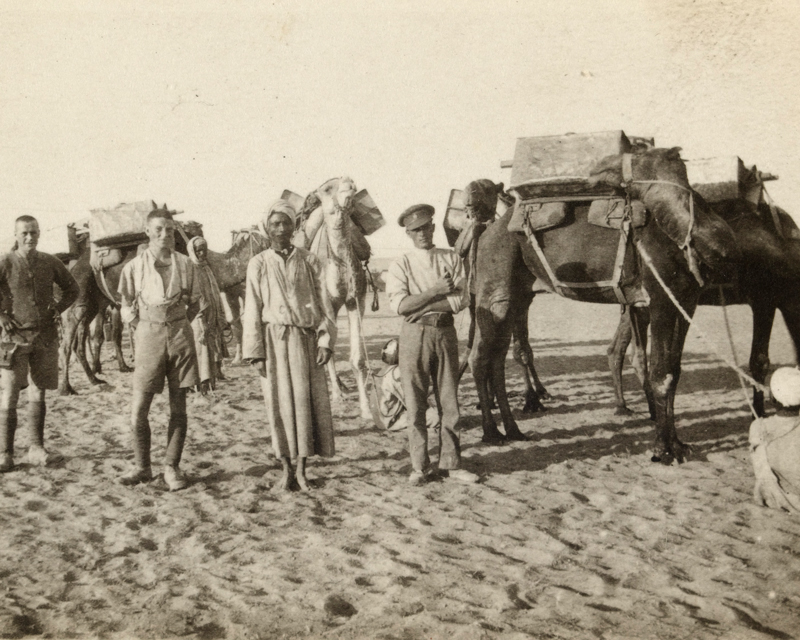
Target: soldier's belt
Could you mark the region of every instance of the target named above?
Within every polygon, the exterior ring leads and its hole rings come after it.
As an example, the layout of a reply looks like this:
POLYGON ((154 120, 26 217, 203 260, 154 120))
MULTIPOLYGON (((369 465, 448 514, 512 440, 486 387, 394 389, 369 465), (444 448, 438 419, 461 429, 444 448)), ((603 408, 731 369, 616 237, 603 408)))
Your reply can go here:
POLYGON ((449 313, 437 313, 433 314, 428 314, 421 317, 416 321, 416 323, 439 328, 452 327, 454 323, 453 315, 449 313))

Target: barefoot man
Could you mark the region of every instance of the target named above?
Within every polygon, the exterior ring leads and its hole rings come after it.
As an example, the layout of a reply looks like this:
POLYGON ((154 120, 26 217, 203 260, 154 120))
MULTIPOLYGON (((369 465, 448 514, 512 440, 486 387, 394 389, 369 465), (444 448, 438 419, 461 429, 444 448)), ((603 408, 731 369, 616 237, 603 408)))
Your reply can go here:
POLYGON ((464 483, 477 482, 479 476, 461 468, 459 429, 460 415, 457 396, 458 342, 453 316, 469 304, 462 260, 454 251, 435 247, 433 243, 434 223, 434 207, 421 203, 410 207, 401 214, 398 221, 414 244, 414 249, 390 265, 386 279, 386 292, 392 309, 404 318, 399 340, 399 366, 409 419, 408 432, 412 471, 408 480, 413 487, 424 484, 431 474, 426 419, 428 391, 432 381, 441 411, 440 449, 438 466, 442 476, 464 483))
POLYGON ((199 380, 193 335, 190 323, 200 311, 200 294, 194 265, 188 257, 174 251, 175 222, 167 209, 156 209, 148 214, 146 232, 149 239, 149 247, 125 266, 120 277, 119 292, 122 298, 121 318, 135 327, 135 362, 131 419, 135 465, 132 470, 118 478, 119 483, 129 486, 152 480, 150 452, 151 436, 148 415, 154 395, 163 391, 165 376, 168 384, 170 409, 164 478, 171 492, 187 487, 187 481, 179 466, 187 430, 186 393, 188 388, 199 384, 199 380))
POLYGON ((30 464, 45 466, 50 458, 44 448, 45 390, 58 388, 58 321, 61 313, 75 301, 79 292, 78 283, 59 259, 36 250, 40 232, 37 220, 24 214, 15 221, 16 248, 0 258, 0 380, 3 384, 0 399, 0 438, 2 446, 0 453, 0 473, 13 470, 14 437, 17 424, 17 405, 21 389, 28 387, 28 407, 29 447, 27 460, 30 464), (56 302, 53 294, 54 283, 61 290, 61 298, 56 302))
POLYGON ((242 318, 243 332, 243 357, 259 371, 270 427, 273 450, 282 463, 283 473, 279 487, 290 490, 292 482, 292 460, 297 459, 295 478, 301 490, 309 490, 306 469, 307 457, 315 455, 329 457, 334 455, 333 424, 324 366, 330 359, 336 335, 336 326, 331 305, 321 278, 320 260, 305 249, 293 246, 291 241, 295 228, 296 212, 286 200, 279 200, 266 211, 262 224, 271 239, 271 247, 250 260, 247 271, 245 305, 242 318))

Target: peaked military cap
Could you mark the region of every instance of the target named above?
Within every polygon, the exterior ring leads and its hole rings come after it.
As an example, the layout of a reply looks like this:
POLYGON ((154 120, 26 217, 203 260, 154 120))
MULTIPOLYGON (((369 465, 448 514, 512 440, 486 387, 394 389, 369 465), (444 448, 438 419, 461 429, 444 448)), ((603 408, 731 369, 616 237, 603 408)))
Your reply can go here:
POLYGON ((435 210, 431 205, 423 204, 417 204, 406 209, 398 218, 398 224, 408 230, 413 230, 424 226, 432 221, 435 210))

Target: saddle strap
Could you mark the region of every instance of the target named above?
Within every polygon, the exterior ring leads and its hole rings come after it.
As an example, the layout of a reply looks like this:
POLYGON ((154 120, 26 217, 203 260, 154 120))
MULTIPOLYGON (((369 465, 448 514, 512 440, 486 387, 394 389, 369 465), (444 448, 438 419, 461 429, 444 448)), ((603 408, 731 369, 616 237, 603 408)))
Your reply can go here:
POLYGON ((96 272, 98 276, 99 283, 99 287, 104 296, 108 298, 115 307, 115 308, 119 308, 121 305, 111 292, 105 277, 104 269, 100 268, 96 272))

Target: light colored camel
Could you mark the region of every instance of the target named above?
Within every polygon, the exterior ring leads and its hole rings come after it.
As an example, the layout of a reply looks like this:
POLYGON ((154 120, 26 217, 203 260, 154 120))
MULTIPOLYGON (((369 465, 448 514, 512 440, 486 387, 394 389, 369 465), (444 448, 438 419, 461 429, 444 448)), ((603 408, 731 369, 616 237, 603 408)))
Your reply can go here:
MULTIPOLYGON (((309 248, 324 261, 324 283, 329 294, 335 316, 344 305, 348 316, 350 355, 349 360, 354 372, 358 389, 361 416, 367 419, 371 418, 366 389, 367 362, 363 346, 362 321, 368 284, 368 276, 365 264, 370 255, 370 248, 363 234, 352 218, 355 204, 356 186, 352 179, 344 177, 328 180, 307 198, 305 202, 314 201, 314 195, 320 203, 307 218, 295 242, 309 248)), ((332 357, 327 366, 330 379, 333 401, 341 401, 341 388, 332 357)))

